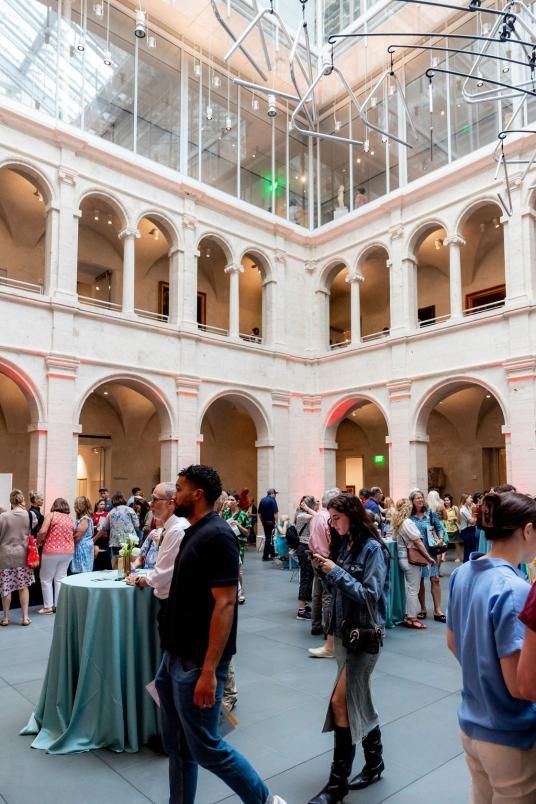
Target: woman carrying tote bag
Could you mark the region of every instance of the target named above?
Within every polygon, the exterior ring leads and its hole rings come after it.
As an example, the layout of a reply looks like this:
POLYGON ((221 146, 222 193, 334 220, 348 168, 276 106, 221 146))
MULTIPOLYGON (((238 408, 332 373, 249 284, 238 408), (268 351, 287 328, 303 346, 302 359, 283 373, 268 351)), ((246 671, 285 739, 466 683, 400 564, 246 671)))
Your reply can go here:
POLYGON ((397 546, 399 565, 404 573, 406 589, 406 612, 403 624, 407 627, 422 630, 428 627, 418 619, 419 605, 418 594, 420 586, 423 566, 435 566, 435 560, 428 553, 415 523, 409 518, 412 510, 412 504, 408 498, 402 498, 397 501, 392 519, 393 534, 397 541, 397 546))

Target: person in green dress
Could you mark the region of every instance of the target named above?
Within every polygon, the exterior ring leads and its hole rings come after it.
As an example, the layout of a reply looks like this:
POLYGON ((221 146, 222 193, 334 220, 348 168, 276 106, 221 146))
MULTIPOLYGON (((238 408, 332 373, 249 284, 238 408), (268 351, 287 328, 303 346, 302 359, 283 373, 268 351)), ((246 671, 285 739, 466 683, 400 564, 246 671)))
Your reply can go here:
POLYGON ((245 549, 249 530, 249 516, 246 510, 241 510, 238 501, 238 496, 232 492, 228 492, 228 497, 226 501, 222 512, 222 516, 228 523, 231 527, 237 538, 239 547, 240 565, 240 579, 238 593, 238 600, 239 604, 245 603, 245 597, 243 593, 243 565, 245 549))

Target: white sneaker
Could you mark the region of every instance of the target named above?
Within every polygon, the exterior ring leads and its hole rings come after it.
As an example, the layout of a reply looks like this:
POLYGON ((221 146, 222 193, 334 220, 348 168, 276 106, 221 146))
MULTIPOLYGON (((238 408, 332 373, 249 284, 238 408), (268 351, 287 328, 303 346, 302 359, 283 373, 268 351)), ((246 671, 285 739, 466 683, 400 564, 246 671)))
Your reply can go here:
POLYGON ((279 796, 275 795, 271 797, 269 802, 266 803, 268 804, 287 804, 287 802, 279 796))
POLYGON ((322 646, 318 648, 312 648, 308 649, 309 655, 314 658, 334 658, 335 654, 324 647, 326 646, 322 646))

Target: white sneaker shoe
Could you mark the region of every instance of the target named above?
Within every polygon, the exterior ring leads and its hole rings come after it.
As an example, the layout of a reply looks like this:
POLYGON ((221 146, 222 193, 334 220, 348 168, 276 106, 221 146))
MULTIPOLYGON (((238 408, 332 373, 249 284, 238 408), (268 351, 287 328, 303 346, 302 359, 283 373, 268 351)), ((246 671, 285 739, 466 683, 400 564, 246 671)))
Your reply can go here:
POLYGON ((287 802, 279 796, 275 795, 271 797, 269 802, 266 803, 268 804, 287 804, 287 802))
POLYGON ((335 654, 324 647, 326 646, 322 646, 318 648, 312 648, 308 649, 309 655, 314 658, 334 658, 335 654))

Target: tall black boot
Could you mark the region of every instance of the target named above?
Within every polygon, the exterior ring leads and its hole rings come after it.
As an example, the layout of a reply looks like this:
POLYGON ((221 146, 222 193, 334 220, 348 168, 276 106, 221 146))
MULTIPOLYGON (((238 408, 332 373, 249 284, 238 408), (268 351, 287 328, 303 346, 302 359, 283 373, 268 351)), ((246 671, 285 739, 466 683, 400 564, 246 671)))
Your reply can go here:
POLYGON ((365 764, 360 774, 353 778, 347 788, 351 790, 362 789, 379 780, 384 769, 384 764, 382 756, 381 730, 377 725, 362 741, 365 758, 365 764))
POLYGON ((353 761, 355 754, 355 747, 352 743, 351 732, 350 728, 346 728, 335 726, 335 740, 334 755, 329 779, 327 784, 314 798, 310 800, 309 804, 337 804, 341 803, 348 792, 348 779, 350 775, 353 761))

